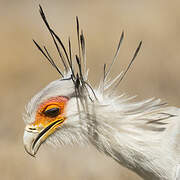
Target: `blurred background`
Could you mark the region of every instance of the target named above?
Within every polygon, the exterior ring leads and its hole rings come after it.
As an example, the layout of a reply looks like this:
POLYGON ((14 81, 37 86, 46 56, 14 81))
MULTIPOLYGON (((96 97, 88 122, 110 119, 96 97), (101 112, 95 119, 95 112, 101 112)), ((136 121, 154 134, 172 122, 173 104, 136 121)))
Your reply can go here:
POLYGON ((92 147, 65 147, 55 150, 48 147, 41 147, 40 151, 35 159, 26 154, 24 150, 22 141, 24 125, 22 118, 25 104, 29 101, 32 96, 51 81, 60 77, 57 73, 45 60, 32 42, 32 38, 41 44, 45 44, 56 59, 57 55, 52 42, 46 28, 41 19, 38 10, 38 4, 42 5, 50 23, 62 39, 66 46, 68 37, 71 36, 74 53, 77 52, 77 48, 75 16, 78 16, 86 38, 88 65, 90 69, 90 79, 92 84, 96 84, 103 72, 103 63, 110 63, 117 47, 121 32, 124 30, 125 34, 125 38, 116 64, 113 68, 112 78, 127 66, 140 40, 143 40, 143 46, 133 66, 119 87, 119 93, 126 93, 131 96, 138 95, 137 100, 141 100, 145 98, 155 97, 160 98, 172 105, 180 106, 180 81, 179 77, 180 61, 180 0, 153 0, 149 1, 139 0, 58 0, 29 1, 21 0, 16 1, 10 0, 0 0, 0 83, 1 81, 0 96, 0 179, 5 180, 30 180, 34 179, 43 180, 49 180, 50 178, 54 180, 111 180, 141 180, 138 176, 126 169, 120 166, 115 162, 106 156, 99 153, 92 147))

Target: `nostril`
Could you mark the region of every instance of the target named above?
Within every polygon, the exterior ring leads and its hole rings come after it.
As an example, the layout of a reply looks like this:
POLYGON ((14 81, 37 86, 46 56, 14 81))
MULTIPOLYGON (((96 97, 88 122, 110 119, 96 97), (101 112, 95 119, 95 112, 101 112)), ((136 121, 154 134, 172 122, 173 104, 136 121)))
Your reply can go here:
POLYGON ((33 126, 27 125, 25 128, 26 131, 36 133, 34 132, 38 132, 37 128, 33 126))
POLYGON ((36 130, 36 128, 30 127, 29 126, 29 130, 36 130))

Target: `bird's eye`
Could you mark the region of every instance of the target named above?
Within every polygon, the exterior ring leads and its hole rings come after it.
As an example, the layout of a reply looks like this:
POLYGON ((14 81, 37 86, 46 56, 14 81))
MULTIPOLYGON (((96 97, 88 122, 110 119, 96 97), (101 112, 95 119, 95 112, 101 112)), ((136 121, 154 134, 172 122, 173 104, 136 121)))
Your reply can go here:
POLYGON ((54 108, 49 108, 43 112, 45 116, 49 117, 53 117, 51 118, 58 116, 60 113, 60 108, 58 107, 52 107, 54 108))

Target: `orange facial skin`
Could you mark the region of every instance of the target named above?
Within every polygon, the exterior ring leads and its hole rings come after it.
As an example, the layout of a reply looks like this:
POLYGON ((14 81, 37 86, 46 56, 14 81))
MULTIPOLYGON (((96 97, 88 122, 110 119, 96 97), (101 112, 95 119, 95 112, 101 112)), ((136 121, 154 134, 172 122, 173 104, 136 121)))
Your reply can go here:
POLYGON ((41 129, 48 126, 48 125, 57 120, 58 120, 62 119, 63 123, 66 118, 65 115, 65 109, 68 99, 68 98, 63 96, 59 96, 57 97, 53 97, 42 103, 38 108, 35 119, 34 123, 32 125, 36 127, 36 128, 40 130, 41 129), (52 108, 59 108, 60 114, 55 117, 49 117, 44 114, 44 112, 52 108))

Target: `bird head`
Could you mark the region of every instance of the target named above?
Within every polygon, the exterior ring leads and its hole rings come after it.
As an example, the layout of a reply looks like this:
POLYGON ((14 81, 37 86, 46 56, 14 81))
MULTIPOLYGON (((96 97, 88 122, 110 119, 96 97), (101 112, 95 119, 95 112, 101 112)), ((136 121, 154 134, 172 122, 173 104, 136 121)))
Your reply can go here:
POLYGON ((80 126, 80 120, 79 116, 81 111, 77 108, 82 106, 78 106, 77 101, 79 101, 78 97, 78 93, 75 92, 75 86, 71 78, 63 78, 54 81, 49 84, 32 98, 26 107, 26 112, 24 118, 26 125, 24 133, 24 145, 25 149, 30 155, 34 156, 37 152, 39 148, 42 143, 49 140, 52 143, 59 141, 59 143, 64 144, 68 142, 72 142, 77 140, 76 135, 81 131, 80 126), (70 138, 73 137, 73 139, 70 138))

